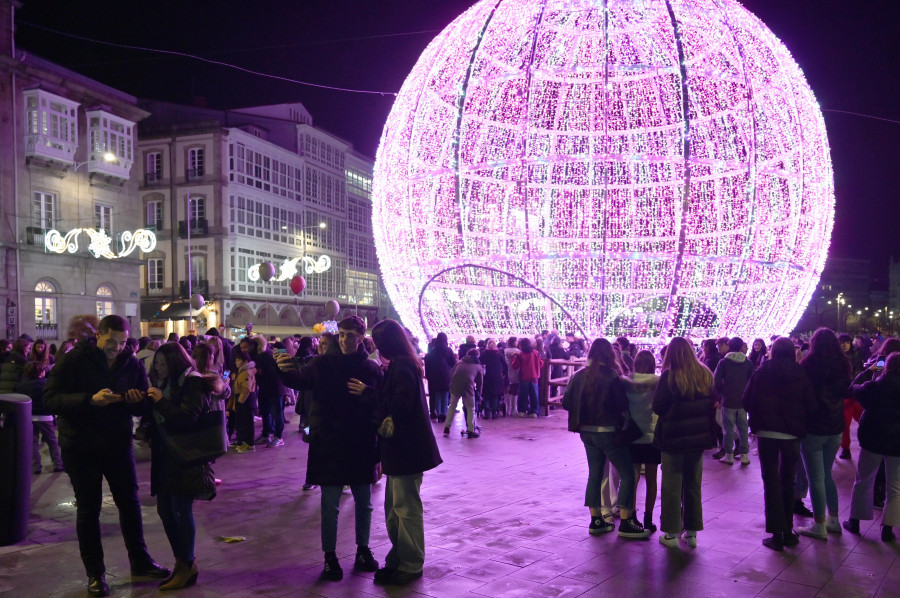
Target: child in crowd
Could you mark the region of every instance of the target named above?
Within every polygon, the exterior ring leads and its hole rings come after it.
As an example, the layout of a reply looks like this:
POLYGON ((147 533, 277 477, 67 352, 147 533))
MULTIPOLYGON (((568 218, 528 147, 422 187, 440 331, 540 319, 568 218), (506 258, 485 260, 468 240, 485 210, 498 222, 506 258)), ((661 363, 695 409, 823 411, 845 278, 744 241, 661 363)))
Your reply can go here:
POLYGON ((41 437, 48 446, 50 456, 54 466, 53 472, 64 471, 57 435, 57 431, 53 416, 43 403, 43 393, 46 382, 46 375, 50 369, 46 361, 29 361, 24 367, 24 379, 16 385, 15 392, 29 396, 32 401, 33 447, 33 473, 38 474, 42 473, 42 459, 40 451, 41 437))

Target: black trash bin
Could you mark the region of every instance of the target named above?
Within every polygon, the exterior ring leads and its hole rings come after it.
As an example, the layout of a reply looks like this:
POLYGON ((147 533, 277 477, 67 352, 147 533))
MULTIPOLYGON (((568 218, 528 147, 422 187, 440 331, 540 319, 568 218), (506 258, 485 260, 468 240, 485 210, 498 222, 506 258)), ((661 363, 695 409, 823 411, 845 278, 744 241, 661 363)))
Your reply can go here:
POLYGON ((33 436, 31 399, 25 395, 15 394, 0 394, 0 547, 22 541, 26 537, 30 505, 30 491, 32 475, 31 465, 33 436))

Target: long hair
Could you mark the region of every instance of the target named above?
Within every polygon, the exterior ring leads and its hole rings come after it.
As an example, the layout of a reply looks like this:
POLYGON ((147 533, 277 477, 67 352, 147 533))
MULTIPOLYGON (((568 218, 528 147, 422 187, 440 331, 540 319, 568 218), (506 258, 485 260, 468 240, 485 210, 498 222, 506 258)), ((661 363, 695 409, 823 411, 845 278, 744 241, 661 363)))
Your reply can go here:
POLYGON ((900 352, 900 339, 892 337, 889 337, 884 340, 879 351, 879 355, 886 357, 895 352, 900 352))
POLYGON ((597 338, 592 343, 588 353, 588 365, 586 366, 587 386, 593 388, 600 379, 605 368, 608 368, 621 377, 622 373, 612 345, 606 338, 597 338))
POLYGON ((424 367, 413 347, 403 327, 397 322, 391 319, 385 319, 378 323, 372 330, 372 338, 382 357, 390 361, 406 357, 416 365, 422 375, 424 375, 424 367))
POLYGON ((634 358, 634 367, 633 369, 634 373, 649 374, 654 374, 656 369, 656 359, 652 352, 645 350, 640 350, 634 358))
POLYGON ((29 361, 36 362, 44 366, 49 366, 50 360, 50 353, 44 339, 36 339, 32 346, 28 357, 29 361))
POLYGON ((207 343, 198 343, 192 352, 191 357, 195 362, 197 371, 204 374, 212 372, 214 367, 213 350, 207 343))
POLYGON ((801 364, 813 381, 830 379, 835 376, 852 377, 852 367, 848 359, 841 349, 839 340, 833 331, 825 327, 817 329, 810 340, 810 349, 808 354, 802 359, 801 364))
POLYGON ((449 348, 448 338, 445 332, 440 332, 435 336, 433 347, 438 349, 443 348, 449 348))
POLYGON ((759 366, 763 360, 767 352, 767 348, 764 340, 760 338, 755 338, 751 346, 751 351, 748 357, 755 366, 759 366), (761 351, 757 351, 756 346, 758 342, 762 347, 761 351))
POLYGON ((224 356, 224 352, 222 340, 219 336, 209 336, 204 344, 208 345, 212 350, 212 368, 220 372, 225 370, 224 356))
POLYGON ((150 380, 157 386, 160 384, 176 387, 178 379, 185 370, 197 367, 193 360, 187 353, 183 346, 176 342, 167 342, 156 351, 150 371, 149 376, 150 380), (160 380, 156 366, 158 359, 165 360, 167 368, 168 380, 160 380))
POLYGON ((682 396, 690 398, 700 395, 707 395, 711 393, 713 384, 713 377, 709 369, 698 360, 691 344, 685 339, 681 337, 675 337, 670 342, 666 351, 662 367, 662 371, 669 371, 668 384, 672 390, 677 390, 682 396))

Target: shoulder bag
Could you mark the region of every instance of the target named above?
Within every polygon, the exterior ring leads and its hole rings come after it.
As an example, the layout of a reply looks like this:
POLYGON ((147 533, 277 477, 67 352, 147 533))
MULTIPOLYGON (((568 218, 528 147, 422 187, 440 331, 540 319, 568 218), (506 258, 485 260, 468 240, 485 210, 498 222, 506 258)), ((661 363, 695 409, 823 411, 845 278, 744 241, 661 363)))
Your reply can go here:
POLYGON ((158 425, 159 433, 166 450, 172 459, 183 464, 191 464, 208 463, 225 454, 229 445, 226 431, 225 412, 221 410, 207 410, 202 413, 193 427, 187 430, 172 431, 167 429, 158 412, 154 412, 158 425))

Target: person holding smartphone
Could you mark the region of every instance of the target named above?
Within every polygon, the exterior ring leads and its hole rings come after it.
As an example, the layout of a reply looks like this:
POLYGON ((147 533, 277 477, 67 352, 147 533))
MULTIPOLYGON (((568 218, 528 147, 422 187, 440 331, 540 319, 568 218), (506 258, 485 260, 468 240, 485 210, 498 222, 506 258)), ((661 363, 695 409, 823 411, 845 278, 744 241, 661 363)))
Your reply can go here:
POLYGON ((125 346, 130 330, 128 322, 121 316, 109 315, 100 320, 96 334, 96 342, 89 338, 83 340, 71 351, 63 355, 50 374, 44 393, 45 404, 58 418, 60 448, 65 469, 73 486, 77 509, 76 528, 81 557, 88 577, 88 593, 92 596, 108 596, 109 590, 105 577, 104 553, 101 542, 100 516, 102 500, 102 480, 106 479, 118 509, 121 528, 128 554, 132 580, 164 579, 170 575, 169 570, 157 564, 149 555, 144 538, 132 439, 133 417, 143 415, 146 408, 145 396, 150 384, 143 363, 125 346))

